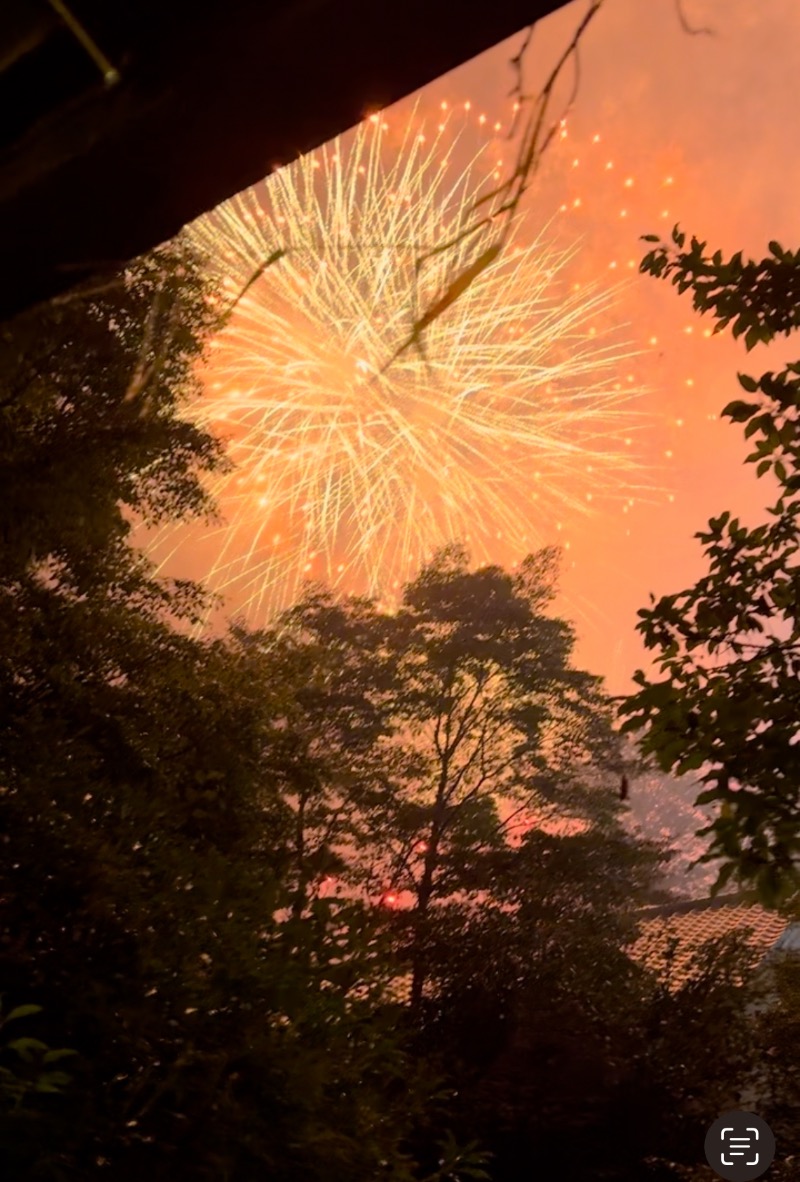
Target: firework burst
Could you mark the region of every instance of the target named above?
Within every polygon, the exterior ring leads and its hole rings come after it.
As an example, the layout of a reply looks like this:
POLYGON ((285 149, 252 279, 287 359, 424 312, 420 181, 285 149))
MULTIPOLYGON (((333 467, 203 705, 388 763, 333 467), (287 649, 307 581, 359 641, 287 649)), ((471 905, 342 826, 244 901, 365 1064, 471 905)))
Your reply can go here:
MULTIPOLYGON (((211 486, 226 524, 208 537, 216 545, 209 583, 255 617, 288 604, 306 578, 388 597, 435 548, 454 539, 464 540, 477 560, 511 561, 546 540, 566 510, 584 511, 604 495, 629 494, 636 466, 622 438, 631 428, 633 391, 619 382, 619 365, 629 353, 613 325, 614 292, 598 287, 573 291, 563 278, 576 247, 556 247, 550 228, 528 242, 517 226, 505 250, 424 333, 423 348, 410 347, 385 366, 410 335, 414 323, 487 246, 487 238, 467 237, 451 249, 429 254, 474 221, 474 200, 496 181, 496 145, 485 144, 466 168, 457 166, 465 145, 445 122, 427 136, 418 119, 410 120, 401 143, 387 150, 384 118, 375 115, 352 134, 298 161, 193 224, 189 231, 232 297, 246 289, 211 351, 205 395, 189 413, 227 440, 236 469, 211 486), (278 247, 285 253, 251 281, 278 247)), ((172 552, 188 541, 171 537, 172 552)))

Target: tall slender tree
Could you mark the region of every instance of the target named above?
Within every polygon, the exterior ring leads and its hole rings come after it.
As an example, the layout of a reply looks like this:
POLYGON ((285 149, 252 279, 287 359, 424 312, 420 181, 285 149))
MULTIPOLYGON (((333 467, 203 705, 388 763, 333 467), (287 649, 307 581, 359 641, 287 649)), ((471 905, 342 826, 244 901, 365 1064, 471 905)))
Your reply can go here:
POLYGON ((364 601, 345 601, 340 605, 313 596, 286 619, 287 626, 337 663, 339 672, 312 691, 315 720, 324 715, 327 732, 313 720, 314 734, 328 736, 316 769, 327 768, 329 787, 338 802, 333 814, 347 824, 341 848, 351 879, 366 885, 373 897, 409 905, 414 1002, 420 1002, 426 977, 425 932, 432 908, 448 899, 476 900, 492 888, 511 847, 509 833, 515 819, 535 811, 541 821, 553 809, 563 818, 612 817, 617 809, 615 790, 624 761, 600 680, 571 666, 572 629, 545 611, 554 594, 556 555, 548 550, 528 558, 514 574, 495 567, 471 570, 467 554, 457 546, 442 551, 406 589, 398 612, 385 614, 364 601), (367 762, 349 784, 332 772, 333 753, 344 749, 367 762), (338 709, 344 704, 350 733, 340 730, 338 709))

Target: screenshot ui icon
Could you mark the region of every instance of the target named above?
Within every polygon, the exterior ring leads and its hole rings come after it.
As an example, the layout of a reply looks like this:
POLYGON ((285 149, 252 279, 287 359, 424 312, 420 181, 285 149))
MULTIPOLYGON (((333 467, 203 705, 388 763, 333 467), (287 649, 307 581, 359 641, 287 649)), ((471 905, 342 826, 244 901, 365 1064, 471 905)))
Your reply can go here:
POLYGON ((752 1112, 734 1111, 722 1115, 709 1129, 705 1142, 705 1150, 708 1163, 717 1174, 728 1182, 748 1182, 761 1176, 769 1167, 775 1155, 775 1139, 771 1130, 764 1120, 752 1112))

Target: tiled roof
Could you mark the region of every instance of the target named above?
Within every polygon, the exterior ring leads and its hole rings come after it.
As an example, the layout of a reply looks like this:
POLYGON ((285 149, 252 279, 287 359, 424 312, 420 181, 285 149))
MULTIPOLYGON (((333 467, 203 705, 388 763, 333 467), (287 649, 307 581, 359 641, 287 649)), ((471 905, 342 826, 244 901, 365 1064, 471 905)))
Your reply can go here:
POLYGON ((800 947, 800 936, 788 927, 786 919, 739 895, 728 895, 711 899, 687 901, 648 908, 640 914, 639 935, 628 949, 632 958, 659 972, 669 972, 671 987, 677 987, 686 981, 694 954, 706 942, 734 932, 741 932, 761 960, 782 936, 800 947), (674 942, 671 963, 667 959, 668 948, 674 942))
MULTIPOLYGON (((628 947, 628 953, 633 959, 657 972, 666 970, 665 954, 671 940, 677 942, 669 968, 670 986, 674 989, 686 982, 694 953, 707 941, 738 931, 756 951, 760 961, 773 950, 800 951, 800 923, 789 923, 782 917, 739 895, 728 895, 710 899, 684 901, 650 907, 639 913, 639 936, 628 947)), ((411 973, 396 978, 388 994, 395 1004, 406 1005, 410 999, 411 973)))

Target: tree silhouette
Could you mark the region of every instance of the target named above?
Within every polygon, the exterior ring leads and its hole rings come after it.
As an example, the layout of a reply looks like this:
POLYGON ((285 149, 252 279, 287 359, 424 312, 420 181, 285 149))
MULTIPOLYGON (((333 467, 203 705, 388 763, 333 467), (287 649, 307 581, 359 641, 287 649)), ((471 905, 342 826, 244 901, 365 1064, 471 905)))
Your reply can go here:
MULTIPOLYGON (((741 373, 738 380, 748 398, 730 402, 721 413, 733 423, 745 424, 744 435, 755 447, 745 461, 756 465, 756 477, 770 476, 779 493, 765 523, 750 529, 724 511, 696 535, 703 545, 709 569, 693 588, 659 600, 640 612, 640 628, 648 648, 654 650, 661 680, 636 673, 639 689, 623 703, 624 730, 644 730, 643 750, 655 754, 664 771, 701 772, 698 805, 712 805, 716 815, 704 833, 711 838, 705 857, 723 859, 717 887, 731 878, 756 887, 765 902, 772 904, 796 894, 800 880, 800 573, 798 558, 800 506, 800 361, 757 378, 741 373)), ((720 251, 708 258, 704 244, 693 238, 687 250, 685 235, 675 226, 670 247, 659 243, 643 260, 640 270, 671 281, 682 292, 691 291, 695 309, 716 319, 715 333, 731 324, 734 337, 743 336, 747 350, 800 327, 800 256, 770 242, 770 255, 761 261, 743 260, 740 252, 725 262, 720 251)))

